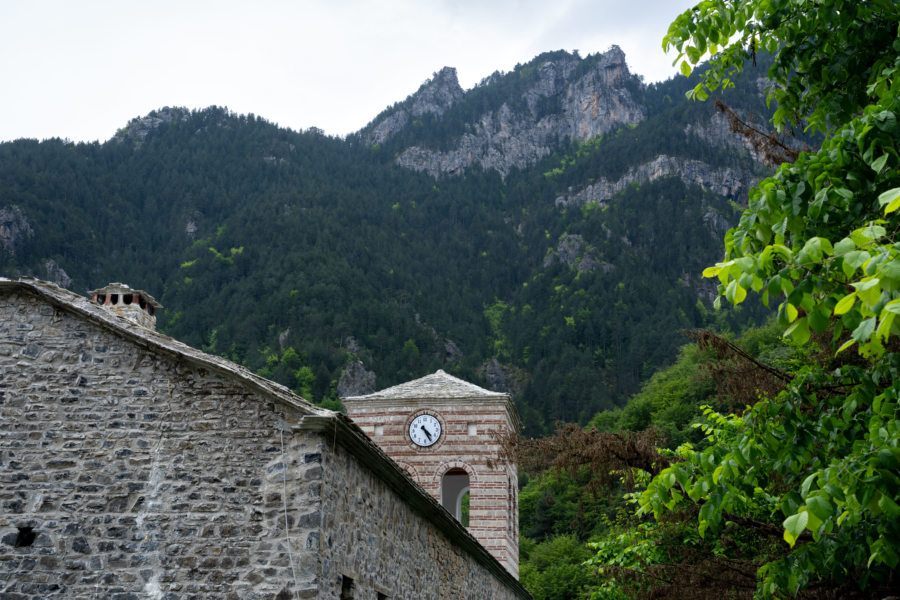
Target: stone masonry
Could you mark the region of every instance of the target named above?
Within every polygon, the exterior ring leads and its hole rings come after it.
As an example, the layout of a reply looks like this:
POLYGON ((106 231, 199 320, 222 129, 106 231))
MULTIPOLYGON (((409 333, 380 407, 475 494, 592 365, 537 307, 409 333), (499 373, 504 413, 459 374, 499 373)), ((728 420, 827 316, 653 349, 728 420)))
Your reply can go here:
POLYGON ((227 361, 206 354, 129 321, 45 281, 0 279, 0 599, 13 600, 109 598, 115 600, 195 598, 256 599, 325 598, 529 598, 527 593, 488 552, 345 417, 313 406, 283 388, 227 361))

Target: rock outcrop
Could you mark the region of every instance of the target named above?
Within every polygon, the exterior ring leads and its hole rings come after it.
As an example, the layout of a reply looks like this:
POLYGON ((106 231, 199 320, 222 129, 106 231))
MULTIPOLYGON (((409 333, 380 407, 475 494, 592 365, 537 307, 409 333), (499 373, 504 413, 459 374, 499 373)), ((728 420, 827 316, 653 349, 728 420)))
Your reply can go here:
POLYGON ((409 122, 410 116, 417 117, 427 114, 441 115, 463 96, 465 91, 459 85, 456 69, 451 67, 444 67, 430 80, 425 82, 416 93, 411 96, 397 109, 389 113, 380 121, 376 120, 365 135, 366 142, 370 145, 383 143, 397 133, 409 122))
POLYGON ((367 370, 360 360, 355 360, 348 364, 341 375, 337 385, 337 392, 339 397, 346 397, 364 395, 369 394, 375 391, 376 376, 374 372, 367 370))
POLYGON ((52 259, 47 259, 44 263, 45 279, 63 288, 69 288, 72 283, 72 279, 61 266, 52 259))
MULTIPOLYGON (((613 46, 607 53, 586 59, 566 54, 537 65, 531 82, 520 96, 504 103, 498 108, 484 112, 476 121, 466 124, 467 131, 452 143, 450 149, 439 150, 416 145, 402 149, 396 160, 399 165, 435 176, 460 173, 478 164, 485 170, 494 170, 505 176, 514 168, 524 168, 544 157, 562 140, 584 141, 623 125, 639 122, 645 118, 645 108, 633 98, 626 85, 631 78, 622 50, 613 46), (590 68, 585 70, 583 61, 590 60, 590 68)), ((446 82, 450 77, 436 77, 412 97, 410 113, 416 108, 438 115, 464 97, 446 82)), ((371 126, 364 138, 371 144, 384 142, 405 126, 409 119, 406 108, 401 108, 385 115, 371 126)), ((451 82, 456 83, 455 70, 451 82)))
POLYGON ((597 249, 587 243, 580 234, 562 234, 556 249, 548 253, 543 262, 544 267, 550 266, 554 261, 558 261, 581 272, 591 272, 597 270, 608 272, 612 269, 612 265, 602 261, 597 249))
POLYGON ((687 185, 695 184, 708 191, 733 199, 743 199, 749 189, 758 179, 745 171, 740 171, 730 168, 714 168, 702 161, 683 159, 660 154, 656 159, 633 168, 616 181, 610 181, 604 178, 579 190, 570 189, 566 195, 557 197, 554 203, 559 207, 580 206, 591 203, 602 206, 609 202, 615 195, 633 183, 642 184, 670 176, 677 176, 687 185))
POLYGON ((489 389, 512 394, 516 394, 522 390, 528 382, 529 376, 524 370, 510 365, 503 365, 496 358, 492 358, 484 363, 476 369, 476 374, 487 381, 489 389))
POLYGON ((26 240, 34 236, 34 230, 25 213, 21 208, 15 205, 11 205, 0 208, 0 253, 14 256, 18 250, 26 240))
POLYGON ((133 119, 123 128, 118 131, 113 139, 119 142, 130 142, 139 146, 146 138, 149 134, 163 124, 185 119, 190 116, 190 112, 187 108, 173 107, 165 107, 161 109, 153 111, 146 116, 133 119))

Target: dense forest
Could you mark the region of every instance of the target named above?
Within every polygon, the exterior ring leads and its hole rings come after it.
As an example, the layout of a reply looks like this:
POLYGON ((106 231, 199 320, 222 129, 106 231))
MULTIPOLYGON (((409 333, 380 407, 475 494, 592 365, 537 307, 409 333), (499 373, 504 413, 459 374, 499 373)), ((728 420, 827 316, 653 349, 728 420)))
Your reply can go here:
MULTIPOLYGON (((380 146, 367 144, 361 134, 339 140, 316 130, 297 132, 279 128, 254 115, 237 115, 217 106, 199 110, 167 108, 133 120, 105 143, 73 144, 59 139, 0 143, 0 219, 5 230, 0 272, 7 277, 34 274, 82 292, 115 280, 146 290, 165 304, 158 327, 172 336, 245 365, 288 386, 310 400, 337 408, 341 376, 353 362, 374 374, 378 389, 443 368, 468 380, 512 392, 530 434, 551 431, 556 420, 586 422, 600 410, 621 406, 657 368, 674 360, 682 329, 703 326, 738 328, 763 313, 754 309, 714 315, 711 306, 714 289, 697 274, 719 257, 721 235, 739 218, 741 201, 675 173, 642 182, 638 177, 607 202, 558 205, 558 197, 602 179, 614 181, 663 155, 711 170, 730 169, 749 181, 766 171, 748 150, 709 127, 714 109, 684 99, 693 82, 683 77, 648 86, 628 74, 619 93, 631 95, 647 117, 585 141, 561 138, 549 153, 529 167, 502 174, 489 169, 469 168, 463 175, 434 177, 397 166, 393 157, 407 144, 445 146, 477 116, 504 104, 528 112, 519 96, 537 81, 540 66, 554 60, 575 61, 570 80, 590 70, 598 59, 557 52, 540 56, 510 73, 496 74, 467 92, 442 116, 426 115, 380 146)), ((744 115, 761 114, 767 109, 755 82, 724 95, 744 115)), ((536 118, 559 108, 550 97, 536 118)))

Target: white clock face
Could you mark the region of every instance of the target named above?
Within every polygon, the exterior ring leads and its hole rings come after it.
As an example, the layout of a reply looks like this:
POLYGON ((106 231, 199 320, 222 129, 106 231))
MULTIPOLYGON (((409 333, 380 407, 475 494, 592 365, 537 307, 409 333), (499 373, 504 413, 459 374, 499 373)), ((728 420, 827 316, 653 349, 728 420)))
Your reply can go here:
POLYGON ((423 414, 418 416, 410 423, 409 430, 410 439, 416 444, 423 447, 427 447, 432 445, 437 442, 441 435, 442 429, 440 421, 435 417, 429 414, 423 414))

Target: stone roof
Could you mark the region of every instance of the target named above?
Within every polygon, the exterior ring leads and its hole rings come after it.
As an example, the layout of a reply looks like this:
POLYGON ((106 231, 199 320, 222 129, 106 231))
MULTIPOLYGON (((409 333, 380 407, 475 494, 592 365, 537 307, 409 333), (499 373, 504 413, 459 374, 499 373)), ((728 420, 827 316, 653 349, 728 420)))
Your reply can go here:
POLYGON ((293 393, 286 387, 258 376, 246 368, 223 358, 208 354, 151 329, 143 327, 96 304, 84 297, 49 282, 26 276, 16 280, 0 277, 0 292, 23 291, 33 294, 56 306, 74 313, 152 351, 184 360, 189 363, 241 381, 250 388, 310 415, 333 416, 334 412, 315 406, 293 393))
POLYGON ((505 393, 490 391, 450 375, 439 369, 434 373, 421 378, 400 384, 366 395, 343 398, 342 400, 356 401, 377 400, 446 399, 504 399, 509 400, 509 395, 505 393))

